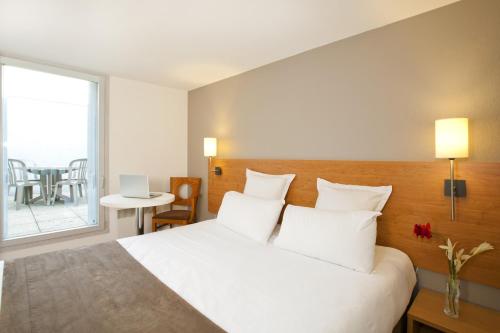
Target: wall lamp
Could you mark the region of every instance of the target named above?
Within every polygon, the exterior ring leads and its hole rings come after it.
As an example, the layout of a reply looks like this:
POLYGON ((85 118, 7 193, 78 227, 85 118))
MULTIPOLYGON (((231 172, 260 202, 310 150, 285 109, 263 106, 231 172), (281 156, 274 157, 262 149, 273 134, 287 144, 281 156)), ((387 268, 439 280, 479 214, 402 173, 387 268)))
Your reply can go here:
MULTIPOLYGON (((217 154, 217 139, 212 137, 205 137, 204 140, 204 155, 205 157, 209 157, 209 167, 211 167, 212 163, 212 157, 215 157, 217 154)), ((222 174, 222 170, 220 167, 217 166, 212 170, 209 171, 215 173, 215 175, 220 175, 222 174)))
POLYGON ((456 216, 455 211, 455 197, 466 197, 466 189, 465 180, 454 180, 454 162, 456 158, 468 158, 468 118, 448 118, 448 119, 435 120, 435 158, 448 158, 450 162, 450 179, 444 181, 444 194, 451 197, 451 220, 454 221, 456 216))

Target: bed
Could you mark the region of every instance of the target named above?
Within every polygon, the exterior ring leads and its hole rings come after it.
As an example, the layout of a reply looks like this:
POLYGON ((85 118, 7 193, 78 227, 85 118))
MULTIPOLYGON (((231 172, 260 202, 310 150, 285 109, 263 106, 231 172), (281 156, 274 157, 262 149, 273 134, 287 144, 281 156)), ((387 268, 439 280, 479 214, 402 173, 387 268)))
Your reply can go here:
POLYGON ((226 331, 235 332, 391 332, 405 311, 416 281, 413 266, 407 255, 397 249, 380 246, 376 246, 375 269, 371 274, 360 273, 329 263, 273 247, 273 236, 267 245, 250 240, 220 225, 214 219, 188 226, 140 236, 135 236, 118 240, 127 252, 155 276, 213 322, 226 331))
POLYGON ((106 332, 110 331, 137 332, 391 332, 407 307, 416 279, 412 264, 407 255, 396 249, 377 245, 374 270, 371 274, 360 273, 329 263, 280 249, 273 244, 279 225, 266 245, 259 243, 233 232, 212 219, 191 225, 77 249, 68 249, 7 262, 3 293, 3 306, 0 315, 0 332, 106 332))
MULTIPOLYGON (((364 332, 387 333, 392 331, 405 312, 416 282, 414 267, 408 255, 394 247, 375 245, 378 217, 390 194, 389 185, 370 189, 370 198, 376 198, 374 203, 362 196, 352 196, 353 190, 357 193, 365 192, 367 186, 329 184, 349 188, 335 191, 347 195, 348 200, 331 200, 326 203, 342 203, 341 208, 325 207, 310 208, 312 197, 316 198, 316 189, 290 184, 296 175, 268 175, 248 170, 244 193, 227 190, 223 200, 217 196, 227 188, 240 183, 228 172, 218 180, 209 181, 208 201, 212 211, 218 211, 217 219, 77 249, 69 249, 5 262, 0 331, 12 332, 218 332, 364 332), (370 203, 370 208, 360 208, 355 205, 370 203), (286 197, 288 204, 283 210, 286 197)), ((318 186, 318 199, 327 193, 318 186)), ((297 174, 298 182, 307 179, 301 174, 297 174)), ((236 174, 241 175, 241 164, 236 174)))

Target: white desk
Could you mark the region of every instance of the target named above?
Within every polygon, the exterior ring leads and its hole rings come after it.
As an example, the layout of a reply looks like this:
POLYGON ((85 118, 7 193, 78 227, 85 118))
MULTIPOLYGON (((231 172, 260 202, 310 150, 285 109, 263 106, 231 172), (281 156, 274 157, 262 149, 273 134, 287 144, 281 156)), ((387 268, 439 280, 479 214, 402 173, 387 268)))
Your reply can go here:
POLYGON ((144 234, 144 208, 165 205, 170 203, 174 201, 176 197, 172 194, 162 192, 160 196, 153 198, 148 199, 134 198, 128 198, 124 197, 119 194, 114 194, 102 197, 100 200, 100 204, 105 207, 117 209, 135 209, 136 218, 138 233, 140 235, 144 234))

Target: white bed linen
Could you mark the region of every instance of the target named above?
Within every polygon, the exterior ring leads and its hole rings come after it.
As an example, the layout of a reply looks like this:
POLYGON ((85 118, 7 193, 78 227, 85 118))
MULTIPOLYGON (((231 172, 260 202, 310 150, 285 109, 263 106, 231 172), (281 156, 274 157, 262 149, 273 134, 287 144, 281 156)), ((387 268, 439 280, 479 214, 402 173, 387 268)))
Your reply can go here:
POLYGON ((262 244, 240 235, 211 220, 187 226, 118 240, 120 244, 138 261, 165 284, 220 327, 229 332, 391 332, 407 306, 416 279, 412 264, 407 255, 396 249, 377 246, 374 269, 371 274, 356 272, 336 265, 283 250, 268 244, 262 244))

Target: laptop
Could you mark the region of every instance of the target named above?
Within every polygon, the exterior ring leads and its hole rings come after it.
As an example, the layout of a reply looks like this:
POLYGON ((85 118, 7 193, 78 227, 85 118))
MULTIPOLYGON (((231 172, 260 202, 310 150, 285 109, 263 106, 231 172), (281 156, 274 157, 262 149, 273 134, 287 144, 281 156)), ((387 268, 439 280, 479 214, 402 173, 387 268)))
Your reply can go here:
POLYGON ((148 177, 143 175, 120 175, 120 193, 123 197, 134 198, 142 198, 147 199, 157 197, 161 195, 161 193, 155 193, 149 191, 149 186, 148 177))

